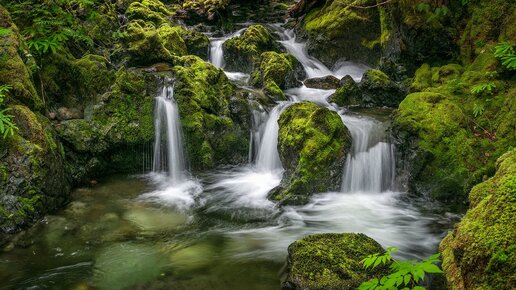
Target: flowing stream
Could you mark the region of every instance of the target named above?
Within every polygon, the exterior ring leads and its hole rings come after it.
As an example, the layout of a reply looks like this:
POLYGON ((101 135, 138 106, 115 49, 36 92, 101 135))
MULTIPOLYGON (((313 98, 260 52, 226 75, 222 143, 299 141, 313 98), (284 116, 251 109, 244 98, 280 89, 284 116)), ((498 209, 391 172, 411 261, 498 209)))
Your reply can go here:
MULTIPOLYGON (((442 206, 396 191, 394 149, 385 134, 387 123, 388 110, 376 109, 357 112, 343 111, 327 101, 333 90, 310 89, 303 86, 285 91, 290 100, 254 113, 249 164, 238 167, 224 168, 197 173, 194 179, 187 170, 187 160, 183 148, 179 113, 173 92, 173 84, 165 84, 156 99, 155 123, 156 133, 152 173, 138 176, 114 176, 103 179, 97 187, 76 189, 72 196, 73 201, 63 210, 47 217, 8 246, 0 256, 0 289, 256 289, 280 289, 279 274, 284 264, 289 244, 309 234, 331 232, 362 232, 377 240, 384 246, 398 246, 398 258, 422 258, 436 251, 438 242, 458 217, 443 210, 442 206), (268 192, 280 183, 283 170, 277 149, 278 121, 282 111, 291 104, 299 101, 311 101, 338 112, 353 137, 353 143, 344 167, 342 190, 338 192, 315 193, 309 204, 279 208, 267 198, 268 192)), ((309 77, 332 75, 339 77, 348 74, 359 80, 366 67, 358 64, 342 63, 331 70, 306 53, 305 44, 297 41, 293 32, 274 25, 273 27, 281 37, 280 43, 301 62, 309 77)), ((210 61, 219 67, 224 68, 222 45, 225 40, 240 34, 243 29, 224 37, 212 39, 210 61)))

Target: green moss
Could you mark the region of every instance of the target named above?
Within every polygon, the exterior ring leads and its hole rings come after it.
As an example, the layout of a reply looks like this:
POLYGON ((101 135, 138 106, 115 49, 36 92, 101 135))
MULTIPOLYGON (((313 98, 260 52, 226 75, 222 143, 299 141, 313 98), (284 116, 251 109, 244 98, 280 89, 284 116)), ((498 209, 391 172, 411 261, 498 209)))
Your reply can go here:
POLYGON ((192 167, 196 169, 201 168, 210 168, 216 164, 233 164, 243 162, 248 151, 248 124, 236 121, 243 117, 232 112, 232 107, 241 107, 242 103, 235 99, 236 95, 235 89, 222 70, 219 69, 195 56, 186 56, 177 60, 180 65, 173 67, 173 72, 177 80, 175 87, 175 97, 178 103, 186 142, 186 148, 192 167))
POLYGON ((170 12, 162 2, 158 0, 143 0, 141 1, 136 1, 131 3, 128 8, 126 12, 126 16, 131 20, 141 19, 142 20, 152 22, 157 25, 169 22, 167 18, 174 13, 170 12))
POLYGON ((228 0, 187 0, 182 3, 182 8, 197 14, 201 16, 208 16, 208 19, 212 19, 218 10, 222 10, 226 8, 230 1, 228 0))
POLYGON ((378 277, 386 272, 387 266, 379 267, 372 270, 365 270, 360 261, 368 255, 383 252, 383 248, 377 242, 363 234, 346 233, 342 234, 323 234, 311 235, 295 242, 290 245, 288 249, 289 257, 287 280, 282 284, 297 289, 356 289, 361 283, 373 278, 378 277))
POLYGON ((260 61, 261 54, 264 52, 277 50, 278 46, 268 29, 261 25, 253 25, 248 27, 242 35, 228 40, 223 45, 227 69, 232 70, 251 72, 256 64, 257 65, 260 61))
POLYGON ((470 208, 460 223, 456 225, 454 230, 450 232, 440 244, 440 249, 443 255, 443 265, 450 289, 512 289, 516 279, 516 249, 514 242, 516 235, 512 229, 516 228, 516 150, 513 149, 502 156, 498 161, 497 172, 492 178, 474 187, 470 194, 471 204, 470 208))
POLYGON ((351 137, 338 114, 326 108, 321 107, 313 103, 301 102, 289 106, 281 115, 279 122, 278 149, 282 163, 286 171, 280 187, 275 191, 271 198, 284 204, 293 203, 303 203, 307 202, 311 193, 322 192, 339 188, 341 179, 345 156, 351 145, 351 137))
POLYGON ((252 83, 256 86, 262 86, 266 94, 277 100, 285 100, 286 98, 282 90, 290 87, 297 83, 295 75, 295 67, 297 64, 297 60, 289 54, 284 53, 282 54, 273 51, 261 53, 261 57, 260 64, 257 69, 253 72, 252 77, 253 78, 252 83))
POLYGON ((129 56, 131 65, 144 65, 153 64, 159 62, 172 62, 175 56, 181 56, 187 54, 187 46, 180 34, 183 33, 183 28, 166 24, 156 27, 140 20, 138 21, 133 21, 128 24, 127 30, 128 36, 124 39, 127 47, 126 52, 129 56))
POLYGON ((17 27, 12 21, 8 12, 4 7, 0 6, 0 28, 4 28, 9 30, 9 32, 0 36, 0 83, 12 86, 9 95, 12 99, 25 104, 35 109, 41 109, 44 104, 37 92, 32 81, 31 71, 25 64, 23 60, 29 54, 17 27))

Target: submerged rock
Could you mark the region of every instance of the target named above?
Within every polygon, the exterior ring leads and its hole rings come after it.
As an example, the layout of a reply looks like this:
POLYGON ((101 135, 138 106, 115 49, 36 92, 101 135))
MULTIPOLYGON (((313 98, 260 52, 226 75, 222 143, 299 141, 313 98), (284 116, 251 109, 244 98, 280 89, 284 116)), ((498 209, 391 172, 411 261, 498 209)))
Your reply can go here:
POLYGON ((226 65, 226 70, 231 71, 236 71, 250 73, 253 71, 254 67, 258 65, 260 61, 260 57, 263 52, 270 51, 275 51, 279 50, 279 46, 275 41, 268 29, 261 25, 253 25, 248 27, 242 35, 228 40, 223 44, 224 54, 224 58, 226 65))
POLYGON ((160 232, 173 230, 177 228, 186 224, 187 218, 185 215, 177 213, 171 211, 167 212, 161 210, 141 207, 143 208, 136 208, 128 210, 123 216, 125 220, 129 221, 139 228, 144 234, 154 234, 160 232))
POLYGON ((382 266, 372 269, 365 270, 360 261, 367 256, 376 253, 383 253, 384 250, 380 244, 371 238, 363 234, 347 233, 339 234, 330 233, 326 234, 321 234, 311 235, 293 243, 288 248, 288 254, 287 275, 285 281, 282 282, 282 289, 312 289, 356 289, 361 283, 373 278, 378 278, 388 273, 388 267, 382 266))
POLYGON ((285 171, 280 185, 271 191, 270 198, 283 204, 303 204, 308 202, 311 194, 339 189, 341 185, 342 175, 345 158, 351 145, 351 137, 349 131, 344 125, 341 118, 337 113, 309 102, 301 102, 289 106, 281 115, 279 121, 278 151, 285 171))
POLYGON ((443 267, 450 289, 513 289, 516 282, 515 272, 516 268, 516 247, 514 243, 516 236, 516 149, 512 149, 500 157, 497 162, 497 171, 493 177, 475 186, 469 194, 470 208, 464 217, 442 241, 439 248, 443 256, 443 267))
POLYGON ((332 75, 327 76, 315 78, 307 79, 303 82, 306 87, 311 88, 322 89, 326 90, 335 89, 339 88, 340 84, 340 80, 332 75))

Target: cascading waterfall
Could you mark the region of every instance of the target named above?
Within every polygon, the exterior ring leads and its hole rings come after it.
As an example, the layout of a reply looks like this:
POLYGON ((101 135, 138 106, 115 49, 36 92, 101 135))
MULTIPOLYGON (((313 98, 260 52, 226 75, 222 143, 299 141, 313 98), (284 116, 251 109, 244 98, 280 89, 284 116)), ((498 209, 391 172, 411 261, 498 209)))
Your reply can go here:
POLYGON ((275 171, 283 169, 279 155, 277 147, 278 141, 278 133, 279 129, 278 120, 280 116, 282 111, 288 106, 289 102, 282 102, 272 109, 266 122, 263 129, 261 136, 255 163, 256 168, 261 171, 275 171))
POLYGON ((169 84, 164 84, 158 97, 156 97, 155 118, 155 138, 153 162, 153 172, 166 172, 172 183, 178 183, 185 180, 185 164, 182 140, 182 133, 178 107, 174 97, 174 86, 169 84))
POLYGON ((227 36, 222 37, 218 38, 212 38, 210 44, 210 52, 209 61, 215 66, 219 68, 224 68, 225 63, 224 62, 223 43, 227 40, 237 36, 241 35, 246 28, 243 28, 227 36))
POLYGON ((392 189, 394 182, 395 165, 393 145, 384 141, 384 129, 382 125, 372 119, 363 117, 359 118, 347 115, 340 115, 350 132, 352 137, 352 151, 348 154, 344 170, 342 189, 343 192, 361 192, 378 193, 392 189))

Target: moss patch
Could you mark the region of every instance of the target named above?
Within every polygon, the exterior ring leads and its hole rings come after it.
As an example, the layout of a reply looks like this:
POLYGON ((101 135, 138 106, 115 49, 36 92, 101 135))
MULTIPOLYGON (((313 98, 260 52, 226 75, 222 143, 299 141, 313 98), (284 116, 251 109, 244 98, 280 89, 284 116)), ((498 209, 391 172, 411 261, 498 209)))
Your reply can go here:
POLYGON ((443 256, 443 266, 450 289, 512 289, 516 282, 516 248, 514 244, 516 223, 516 150, 513 149, 500 157, 498 161, 496 174, 488 180, 474 187, 470 193, 471 206, 461 222, 456 225, 453 231, 449 232, 439 246, 443 256))
POLYGON ((264 52, 261 56, 260 64, 257 70, 253 71, 253 86, 262 86, 266 94, 276 100, 287 100, 282 90, 296 85, 297 83, 295 73, 295 68, 297 64, 297 60, 292 56, 290 54, 273 52, 264 52))

